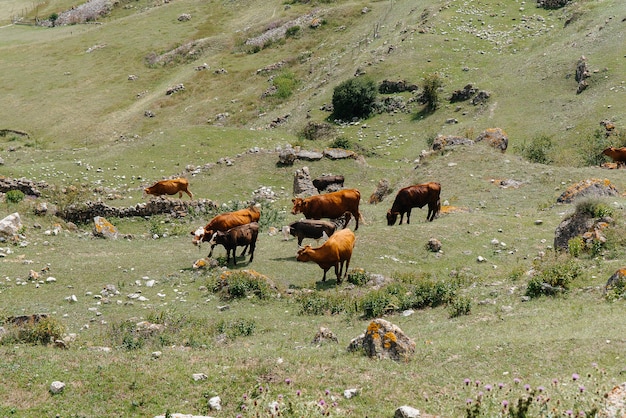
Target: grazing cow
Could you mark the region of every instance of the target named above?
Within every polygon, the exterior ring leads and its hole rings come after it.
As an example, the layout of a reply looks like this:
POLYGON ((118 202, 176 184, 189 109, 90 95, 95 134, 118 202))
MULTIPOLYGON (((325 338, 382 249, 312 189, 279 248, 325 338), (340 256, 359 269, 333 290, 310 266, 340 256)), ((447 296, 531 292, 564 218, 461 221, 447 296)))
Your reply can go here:
POLYGON ((623 165, 626 164, 626 147, 618 148, 613 147, 609 147, 605 149, 604 149, 602 153, 604 155, 606 155, 610 157, 613 161, 619 165, 623 165))
POLYGON ((320 247, 314 248, 308 245, 298 250, 296 260, 302 262, 314 261, 323 269, 324 273, 322 281, 326 281, 326 273, 331 267, 335 267, 335 272, 337 279, 337 284, 340 284, 342 279, 342 272, 345 264, 344 278, 346 276, 349 266, 355 241, 355 234, 349 229, 344 229, 336 232, 331 236, 320 247))
POLYGON ((164 195, 175 195, 177 192, 179 195, 179 199, 182 198, 182 193, 184 192, 193 200, 193 195, 188 189, 188 183, 187 179, 183 178, 175 178, 177 179, 165 180, 159 181, 152 186, 148 187, 144 189, 144 196, 149 195, 159 196, 164 195))
POLYGON ((441 209, 440 198, 440 193, 441 187, 439 183, 435 182, 415 185, 403 188, 397 194, 391 208, 387 213, 388 226, 394 225, 397 219, 397 215, 400 214, 400 225, 403 221, 405 211, 407 215, 407 225, 410 221, 411 209, 415 207, 421 208, 428 204, 428 209, 427 220, 431 222, 441 209))
POLYGON ((329 186, 334 185, 338 188, 343 188, 344 182, 344 176, 340 175, 324 175, 326 176, 321 176, 313 180, 312 182, 315 188, 321 193, 326 190, 329 186))
POLYGON ((289 225, 289 234, 298 238, 298 245, 300 247, 304 238, 309 238, 317 240, 321 239, 325 233, 326 237, 330 237, 335 231, 346 227, 352 217, 351 212, 345 212, 341 217, 328 221, 308 219, 304 219, 294 222, 289 225))
MULTIPOLYGON (((193 244, 198 246, 203 242, 210 241, 214 233, 218 231, 226 231, 236 226, 248 224, 252 222, 258 222, 260 218, 260 210, 255 205, 251 205, 250 207, 236 211, 223 213, 216 216, 203 228, 201 227, 191 233, 194 237, 192 240, 193 244)), ((211 245, 210 254, 207 256, 211 257, 215 245, 211 245)))
POLYGON ((244 248, 241 254, 243 257, 248 247, 250 256, 249 263, 253 261, 254 253, 259 230, 259 225, 256 221, 251 223, 237 226, 225 231, 216 231, 209 242, 213 246, 218 245, 223 245, 227 253, 227 263, 229 262, 231 250, 232 252, 234 265, 237 265, 236 256, 236 246, 243 246, 244 248))
POLYGON ((322 195, 317 195, 306 198, 297 198, 291 199, 294 205, 291 212, 293 214, 302 213, 308 219, 337 218, 341 216, 347 211, 355 218, 356 222, 355 230, 357 230, 361 216, 359 211, 360 193, 357 189, 344 189, 338 191, 329 193, 322 195))

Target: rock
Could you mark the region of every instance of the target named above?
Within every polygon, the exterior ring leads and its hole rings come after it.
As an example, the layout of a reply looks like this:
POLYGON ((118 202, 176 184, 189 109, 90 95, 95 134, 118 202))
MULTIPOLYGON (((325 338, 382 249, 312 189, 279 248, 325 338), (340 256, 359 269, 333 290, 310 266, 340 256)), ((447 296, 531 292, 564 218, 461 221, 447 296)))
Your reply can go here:
POLYGON ((405 80, 395 81, 383 80, 378 88, 379 93, 384 94, 391 94, 409 91, 409 92, 418 91, 418 86, 414 84, 409 83, 405 80))
POLYGON ((415 408, 408 406, 405 405, 400 407, 396 410, 394 414, 394 418, 418 418, 421 416, 419 410, 415 408))
POLYGON ((13 239, 17 238, 19 232, 23 227, 19 213, 15 212, 16 213, 11 214, 0 220, 0 238, 9 239, 13 239))
POLYGON ((191 20, 191 15, 187 13, 182 13, 177 19, 178 21, 185 22, 191 20))
POLYGON ((171 95, 178 92, 186 90, 183 84, 181 83, 171 87, 166 90, 166 95, 171 95))
POLYGON ((573 238, 578 236, 582 237, 584 244, 590 248, 597 242, 603 243, 607 240, 602 231, 614 221, 610 218, 600 218, 596 219, 585 213, 576 212, 562 221, 557 227, 555 231, 554 248, 567 250, 569 241, 573 238))
POLYGON ((468 100, 475 95, 477 91, 472 84, 467 84, 462 90, 454 90, 449 100, 452 103, 468 100))
POLYGON ((314 338, 312 342, 314 344, 321 344, 327 342, 331 342, 338 343, 338 339, 330 329, 324 327, 320 327, 314 338))
POLYGON ((369 204, 376 204, 381 202, 386 196, 392 192, 388 179, 381 179, 378 183, 376 190, 372 194, 369 199, 369 204))
POLYGON ((193 380, 195 381, 199 381, 208 379, 208 377, 206 374, 202 373, 194 373, 192 376, 193 380))
POLYGON ((577 94, 582 93, 588 86, 587 78, 591 76, 587 65, 587 61, 585 56, 581 56, 576 65, 575 81, 578 82, 577 94))
POLYGON ((607 179, 604 180, 592 178, 593 179, 587 179, 580 182, 567 188, 567 190, 562 193, 557 200, 558 203, 571 203, 578 198, 583 197, 596 197, 619 196, 619 193, 616 187, 607 179))
POLYGON ((151 357, 154 359, 157 359, 161 357, 162 356, 162 352, 160 351, 156 351, 151 353, 151 357))
POLYGON ((620 286, 620 287, 623 285, 626 278, 626 268, 621 268, 616 271, 613 275, 611 275, 606 284, 604 288, 604 293, 605 293, 613 288, 620 286))
POLYGON ((359 393, 358 389, 354 388, 350 388, 352 389, 348 389, 344 390, 344 396, 346 399, 350 399, 355 396, 359 393))
POLYGON ((609 392, 605 396, 604 405, 598 416, 604 418, 624 417, 626 414, 626 382, 616 386, 609 392))
POLYGON ((297 156, 295 150, 290 146, 286 147, 280 151, 278 165, 281 166, 292 166, 296 160, 297 156))
POLYGON ((324 156, 330 159, 335 160, 351 158, 356 158, 357 154, 353 151, 340 148, 328 148, 323 151, 324 156))
POLYGON ((38 197, 42 195, 40 189, 48 188, 47 183, 43 182, 36 182, 23 178, 17 179, 1 176, 0 177, 0 192, 5 193, 11 190, 17 190, 22 191, 25 195, 38 197))
POLYGON ((389 358, 397 361, 410 359, 414 354, 416 345, 414 341, 406 336, 400 328, 390 322, 383 319, 375 319, 369 325, 365 333, 358 337, 352 340, 348 348, 349 351, 356 351, 362 349, 368 357, 383 359, 389 358))
POLYGON ((52 394, 58 394, 64 391, 66 384, 60 381, 55 381, 51 383, 49 390, 52 394))
POLYGON ((222 409, 221 404, 221 398, 218 396, 214 396, 209 399, 209 406, 211 410, 219 411, 222 409))
POLYGON ((309 168, 305 166, 301 169, 296 170, 294 174, 294 178, 293 195, 301 197, 306 197, 319 194, 313 183, 309 172, 309 168))
POLYGON ((301 160, 308 161, 318 161, 322 159, 324 155, 323 153, 317 151, 303 150, 298 150, 296 153, 296 157, 301 160))
POLYGON ((508 136, 504 130, 500 128, 488 128, 479 135, 475 140, 476 144, 478 142, 485 141, 491 146, 503 152, 505 152, 508 146, 508 136))
POLYGON ((436 151, 437 150, 442 150, 447 148, 454 147, 462 145, 472 145, 475 143, 472 140, 464 137, 455 136, 451 136, 438 135, 433 142, 432 149, 436 151))
POLYGON ((440 241, 434 238, 430 238, 426 246, 427 249, 432 252, 439 252, 441 249, 442 245, 440 241))
POLYGON ((93 232, 94 236, 98 237, 114 239, 118 239, 119 233, 116 227, 114 226, 107 220, 103 217, 97 215, 94 219, 94 223, 93 232))

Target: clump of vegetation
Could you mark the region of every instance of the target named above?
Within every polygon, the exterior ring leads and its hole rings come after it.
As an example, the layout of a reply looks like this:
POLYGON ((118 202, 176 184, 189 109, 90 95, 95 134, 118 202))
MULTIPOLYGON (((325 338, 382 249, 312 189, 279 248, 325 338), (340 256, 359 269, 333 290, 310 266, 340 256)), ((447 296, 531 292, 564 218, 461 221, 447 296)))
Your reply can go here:
POLYGON ((323 122, 317 122, 309 121, 302 130, 299 134, 299 136, 305 139, 315 141, 313 140, 324 139, 333 136, 335 132, 334 128, 331 124, 323 122))
POLYGON ((20 202, 24 199, 25 195, 22 191, 18 190, 8 190, 5 195, 7 203, 11 203, 16 204, 20 202))
POLYGON ((554 161, 550 158, 550 153, 552 149, 553 145, 551 137, 547 135, 540 135, 535 137, 528 143, 524 142, 519 148, 520 153, 530 162, 544 164, 549 164, 554 161))
POLYGON ((345 81, 334 88, 332 100, 334 118, 342 120, 351 120, 354 118, 367 118, 372 112, 373 108, 378 92, 375 84, 373 80, 367 77, 357 77, 345 81))
POLYGON ((362 286, 366 284, 369 280, 369 274, 363 269, 353 269, 348 273, 347 278, 347 282, 353 284, 357 286, 362 286))
POLYGON ((272 80, 272 84, 276 89, 275 93, 271 96, 280 99, 285 99, 291 96, 295 90, 299 82, 294 73, 289 71, 285 71, 275 76, 272 80))
POLYGON ((443 79, 439 73, 435 72, 427 75, 424 78, 422 95, 421 96, 421 100, 426 106, 429 111, 434 111, 439 108, 440 100, 439 91, 443 84, 443 79))
POLYGON ((259 299, 268 299, 274 294, 273 287, 270 283, 268 278, 252 270, 246 270, 242 271, 226 271, 220 276, 219 292, 222 298, 227 300, 245 298, 249 296, 255 296, 259 299))
POLYGON ((230 339, 234 339, 237 337, 245 337, 253 335, 256 328, 256 324, 254 320, 243 319, 239 319, 228 321, 222 319, 216 324, 215 329, 218 334, 222 334, 230 339))
POLYGON ((612 208, 601 200, 597 198, 584 198, 586 199, 581 199, 576 202, 575 212, 576 214, 587 215, 593 218, 600 218, 613 216, 614 212, 612 208))
POLYGON ((305 293, 301 294, 297 299, 300 306, 299 314, 304 315, 329 315, 355 311, 353 308, 354 303, 351 297, 347 295, 333 294, 316 291, 315 292, 305 293))
POLYGON ((37 345, 47 345, 57 340, 62 338, 65 332, 65 326, 59 321, 52 317, 46 317, 35 321, 31 321, 20 324, 6 326, 6 332, 0 340, 1 344, 10 344, 23 343, 37 345))
POLYGON ((611 135, 607 135, 605 129, 596 129, 592 134, 582 140, 578 145, 579 152, 581 156, 582 161, 585 166, 597 166, 607 162, 612 162, 612 159, 602 154, 603 150, 611 146, 618 148, 626 146, 626 131, 611 135))
POLYGON ((285 33, 286 38, 298 38, 301 34, 301 27, 297 25, 295 25, 288 28, 287 29, 285 33))
POLYGON ((570 289, 571 284, 580 274, 582 270, 579 264, 573 259, 567 258, 563 256, 557 256, 541 262, 535 266, 536 272, 529 282, 525 294, 533 299, 540 296, 554 296, 567 293, 570 289))
POLYGON ((328 145, 332 148, 338 148, 342 149, 349 150, 353 148, 353 144, 352 143, 348 138, 343 137, 339 137, 330 143, 332 144, 328 145))
POLYGON ((454 318, 465 315, 469 315, 471 311, 471 298, 464 296, 457 296, 449 305, 448 313, 450 318, 454 318))

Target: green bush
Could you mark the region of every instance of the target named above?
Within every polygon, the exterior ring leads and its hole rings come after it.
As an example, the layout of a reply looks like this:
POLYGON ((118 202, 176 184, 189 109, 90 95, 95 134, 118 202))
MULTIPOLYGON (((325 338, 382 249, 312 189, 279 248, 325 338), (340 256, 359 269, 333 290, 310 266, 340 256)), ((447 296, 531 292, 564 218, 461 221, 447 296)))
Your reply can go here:
MULTIPOLYGON (((581 141, 577 147, 581 156, 583 164, 587 166, 597 166, 607 161, 612 161, 610 158, 602 154, 603 150, 612 145, 616 145, 611 140, 605 133, 604 129, 597 129, 589 136, 581 141)), ((622 144, 617 144, 617 146, 622 146, 622 144)))
POLYGON ((571 238, 568 242, 568 252, 571 256, 575 257, 579 257, 585 250, 585 245, 583 240, 581 236, 577 236, 573 238, 571 238))
POLYGON ((11 326, 7 327, 7 332, 1 340, 3 344, 19 343, 47 345, 61 338, 65 332, 65 328, 62 323, 55 319, 50 317, 45 317, 36 322, 28 322, 21 325, 11 326))
POLYGON ((285 99, 291 96, 299 83, 294 73, 290 72, 284 72, 277 75, 273 78, 272 83, 276 88, 276 92, 271 96, 281 99, 285 99))
POLYGON ((330 147, 333 148, 339 148, 343 149, 350 150, 353 146, 352 142, 348 139, 344 137, 337 137, 332 143, 331 141, 330 147))
POLYGON ((449 317, 452 318, 458 317, 464 315, 469 315, 471 311, 471 298, 463 296, 459 296, 452 301, 449 306, 449 317))
POLYGON ((301 27, 297 25, 293 26, 292 26, 287 29, 285 35, 288 38, 298 38, 301 33, 301 27))
POLYGON ((9 203, 17 204, 18 203, 24 199, 25 195, 22 191, 18 190, 10 190, 6 192, 6 201, 9 203))
POLYGON ((299 296, 297 300, 300 306, 299 314, 304 315, 316 315, 337 314, 351 311, 349 307, 352 303, 350 296, 340 295, 334 295, 316 291, 317 292, 305 293, 299 296))
POLYGON ((228 275, 223 276, 220 291, 222 299, 238 299, 245 298, 249 296, 255 296, 259 299, 269 299, 272 295, 272 288, 264 276, 254 274, 244 271, 227 271, 228 275))
POLYGON ((256 328, 256 324, 254 320, 240 319, 229 321, 221 320, 217 323, 216 328, 217 333, 221 334, 225 334, 228 338, 233 339, 237 337, 243 336, 244 337, 253 335, 256 328))
POLYGON ((332 100, 334 118, 342 120, 351 120, 354 118, 367 118, 371 113, 378 93, 374 81, 366 77, 357 77, 345 81, 334 88, 332 100))
POLYGON ((543 264, 536 267, 538 271, 529 281, 525 295, 534 298, 544 295, 547 296, 553 296, 566 293, 570 290, 571 282, 579 276, 581 272, 581 268, 574 259, 565 259, 561 257, 553 260, 544 261, 543 264))
POLYGON ((421 97, 421 101, 426 104, 428 110, 433 111, 437 110, 439 106, 440 100, 439 94, 439 90, 443 85, 443 79, 439 73, 435 72, 427 75, 424 78, 423 87, 423 91, 421 97))
POLYGON ((544 164, 549 164, 553 162, 549 155, 553 145, 551 137, 547 135, 540 135, 535 137, 528 143, 524 142, 519 148, 522 155, 530 162, 544 164))
POLYGON ((590 216, 594 218, 600 218, 609 216, 613 216, 614 211, 611 207, 597 198, 584 198, 586 199, 581 199, 576 202, 575 212, 579 214, 585 214, 590 216))
POLYGON ((373 291, 365 295, 361 300, 360 305, 365 317, 368 318, 377 318, 383 316, 385 313, 392 312, 396 309, 397 304, 394 303, 395 301, 391 294, 385 289, 381 289, 379 290, 373 291))
POLYGON ((352 269, 347 276, 347 282, 353 284, 357 286, 362 286, 366 284, 369 280, 369 274, 365 270, 361 269, 352 269))

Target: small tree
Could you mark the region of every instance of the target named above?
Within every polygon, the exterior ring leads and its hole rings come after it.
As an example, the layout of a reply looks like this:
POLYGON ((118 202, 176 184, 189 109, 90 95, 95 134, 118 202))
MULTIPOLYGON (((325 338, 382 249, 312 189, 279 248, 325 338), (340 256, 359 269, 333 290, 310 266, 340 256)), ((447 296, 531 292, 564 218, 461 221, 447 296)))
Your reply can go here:
POLYGON ((349 120, 353 118, 366 118, 371 114, 373 106, 377 96, 377 89, 374 81, 366 77, 358 77, 347 80, 335 87, 332 100, 335 118, 345 120, 349 120))
POLYGON ((434 111, 438 109, 439 105, 439 90, 443 85, 443 80, 439 73, 435 72, 427 75, 424 79, 424 83, 422 96, 422 100, 427 106, 430 111, 434 111))

